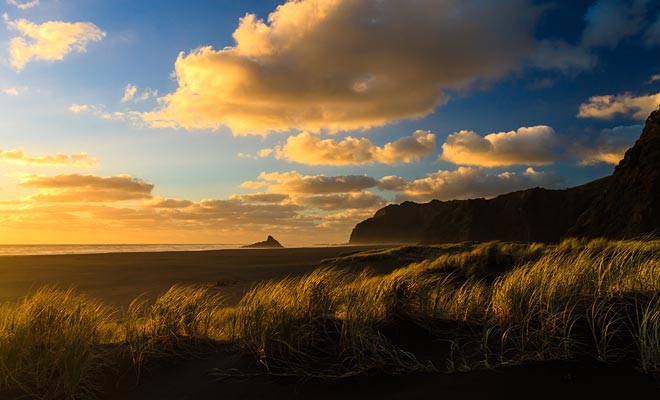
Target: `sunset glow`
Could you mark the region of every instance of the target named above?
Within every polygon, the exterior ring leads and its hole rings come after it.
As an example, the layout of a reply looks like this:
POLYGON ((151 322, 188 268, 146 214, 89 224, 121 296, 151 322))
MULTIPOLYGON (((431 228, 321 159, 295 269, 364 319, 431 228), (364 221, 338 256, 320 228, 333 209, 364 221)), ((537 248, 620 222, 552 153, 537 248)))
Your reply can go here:
POLYGON ((531 0, 476 2, 458 0, 418 1, 411 8, 406 1, 334 0, 185 2, 8 0, 0 5, 0 109, 0 243, 249 243, 272 233, 289 246, 347 242, 352 227, 389 203, 487 197, 531 187, 566 188, 608 175, 640 133, 645 119, 660 103, 660 10, 650 2, 624 2, 629 9, 621 16, 603 5, 617 1, 561 2, 550 8, 531 0))

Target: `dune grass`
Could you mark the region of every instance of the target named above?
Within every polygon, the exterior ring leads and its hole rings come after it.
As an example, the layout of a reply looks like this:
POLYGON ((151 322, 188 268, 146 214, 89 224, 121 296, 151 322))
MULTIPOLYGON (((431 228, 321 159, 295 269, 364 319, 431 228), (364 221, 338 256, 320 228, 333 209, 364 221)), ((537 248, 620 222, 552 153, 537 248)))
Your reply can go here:
POLYGON ((5 305, 0 311, 0 388, 3 392, 20 394, 38 398, 81 398, 92 397, 97 388, 98 376, 103 366, 107 363, 108 355, 100 344, 115 339, 114 330, 110 322, 111 310, 96 301, 69 291, 59 291, 52 288, 44 288, 24 300, 12 305, 5 305))
MULTIPOLYGON (((396 374, 423 371, 452 371, 517 364, 532 361, 592 357, 604 362, 624 362, 647 373, 660 374, 660 240, 618 241, 570 239, 556 245, 502 243, 497 242, 447 247, 447 252, 425 259, 381 276, 367 270, 352 271, 336 267, 318 269, 300 277, 260 283, 247 292, 235 307, 223 307, 221 296, 209 288, 175 286, 152 302, 137 298, 123 315, 86 296, 47 287, 20 301, 0 307, 0 394, 13 393, 41 398, 93 398, 99 389, 99 374, 127 353, 137 372, 159 360, 205 354, 215 342, 231 343, 262 365, 266 374, 337 378, 377 371, 396 374), (436 355, 424 350, 418 340, 433 341, 441 337, 447 339, 446 354, 436 355)), ((399 252, 389 249, 386 253, 396 257, 399 252)))

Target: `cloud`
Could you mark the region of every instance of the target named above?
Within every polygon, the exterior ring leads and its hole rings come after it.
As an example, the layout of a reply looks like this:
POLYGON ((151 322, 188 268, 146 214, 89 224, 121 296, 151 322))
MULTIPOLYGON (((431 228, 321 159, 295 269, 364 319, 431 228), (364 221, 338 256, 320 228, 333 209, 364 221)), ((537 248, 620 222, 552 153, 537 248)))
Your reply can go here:
POLYGON ((645 120, 651 112, 657 110, 660 103, 660 93, 638 96, 634 96, 630 93, 615 95, 595 96, 590 98, 588 102, 580 105, 579 112, 577 116, 581 118, 591 118, 610 119, 619 114, 628 117, 638 120, 645 120))
POLYGON ((472 131, 463 130, 449 135, 442 147, 441 159, 459 165, 467 165, 487 167, 518 165, 544 165, 552 163, 554 159, 553 148, 556 144, 557 139, 554 131, 550 126, 539 125, 541 126, 522 127, 515 131, 492 133, 482 137, 472 131))
POLYGON ((660 74, 655 74, 650 77, 648 83, 650 84, 655 82, 660 81, 660 74))
POLYGON ((40 1, 38 0, 23 1, 15 0, 6 0, 7 4, 12 5, 16 7, 21 10, 25 10, 39 5, 40 1))
POLYGON ((303 0, 286 2, 270 14, 267 21, 258 19, 254 14, 245 14, 233 34, 236 44, 219 50, 205 46, 179 55, 175 63, 176 91, 160 98, 162 107, 142 115, 152 127, 178 127, 188 129, 215 129, 226 125, 235 134, 264 134, 270 131, 306 130, 311 132, 365 129, 399 120, 427 115, 448 100, 442 90, 465 88, 476 82, 492 81, 526 64, 535 50, 534 29, 538 9, 526 0, 490 2, 419 0, 414 2, 370 0, 303 0))
POLYGON ((359 222, 373 216, 373 211, 368 209, 364 210, 356 209, 350 209, 348 210, 343 210, 339 212, 323 216, 321 221, 317 226, 324 229, 339 229, 348 232, 359 222))
POLYGON ((379 190, 400 192, 405 190, 408 183, 405 179, 397 176, 386 176, 382 178, 378 181, 378 186, 379 190))
POLYGON ((18 96, 19 93, 17 88, 13 87, 5 89, 3 91, 4 94, 14 96, 18 96))
POLYGON ((239 199, 246 202, 286 202, 290 204, 294 204, 308 208, 326 210, 365 209, 373 210, 384 205, 385 199, 366 190, 378 187, 379 183, 377 179, 364 175, 354 175, 336 176, 316 175, 306 176, 294 171, 281 173, 277 172, 269 173, 262 172, 258 177, 259 181, 248 181, 241 185, 245 188, 256 189, 265 189, 265 192, 230 197, 230 199, 239 199))
POLYGON ((100 111, 102 110, 101 106, 97 105, 76 104, 73 104, 68 108, 70 112, 77 113, 86 112, 92 110, 96 110, 100 111))
POLYGON ((389 176, 381 179, 365 176, 307 176, 294 172, 261 174, 259 188, 264 192, 233 195, 225 199, 205 199, 197 201, 152 196, 154 184, 129 176, 63 175, 49 176, 29 174, 14 175, 24 187, 34 189, 36 193, 19 201, 0 201, 0 224, 3 234, 22 235, 28 231, 32 241, 52 240, 40 233, 57 230, 59 239, 67 237, 72 241, 80 239, 111 242, 163 242, 199 240, 241 242, 253 241, 263 234, 276 234, 279 239, 290 240, 307 245, 311 241, 344 242, 353 226, 386 204, 386 200, 366 189, 392 190, 399 193, 398 199, 426 200, 432 198, 440 198, 489 196, 516 189, 539 185, 548 186, 557 181, 552 175, 529 169, 520 175, 510 172, 491 176, 480 169, 462 167, 455 171, 438 171, 423 178, 407 181, 399 177, 389 176), (276 191, 284 188, 293 189, 286 193, 276 191))
POLYGON ((57 21, 49 21, 41 24, 37 24, 24 19, 10 20, 5 12, 3 19, 8 28, 19 33, 19 37, 12 38, 9 43, 10 61, 11 66, 19 71, 23 69, 27 63, 36 60, 61 61, 68 54, 72 52, 84 53, 89 42, 99 41, 107 34, 91 23, 83 22, 72 23, 57 21))
POLYGON ((367 138, 354 138, 349 136, 341 140, 328 139, 323 140, 306 132, 288 138, 286 144, 282 146, 278 146, 273 149, 262 149, 259 153, 259 157, 267 156, 273 153, 276 158, 307 165, 331 165, 335 166, 352 165, 359 165, 375 163, 390 164, 411 163, 435 151, 436 144, 435 135, 429 131, 415 131, 412 136, 404 137, 380 147, 376 146, 367 138))
POLYGON ((300 204, 326 210, 364 209, 371 209, 384 206, 385 202, 383 198, 370 192, 362 191, 363 192, 322 194, 318 195, 305 196, 297 198, 297 203, 300 204))
POLYGON ((125 121, 129 121, 137 126, 139 126, 141 122, 140 113, 135 111, 121 112, 116 111, 112 112, 107 110, 105 105, 101 104, 96 104, 92 105, 86 104, 80 104, 74 103, 67 109, 74 114, 90 114, 96 117, 106 120, 125 121))
POLYGON ((125 88, 123 98, 122 96, 121 102, 124 103, 133 100, 137 91, 137 87, 129 83, 125 88))
POLYGON ((298 225, 300 221, 305 219, 299 216, 300 206, 293 204, 251 204, 243 202, 241 199, 236 198, 224 200, 212 199, 203 200, 196 203, 188 209, 168 215, 172 218, 189 220, 221 222, 230 226, 229 224, 245 223, 254 224, 279 224, 293 226, 298 225))
POLYGON ((85 152, 70 155, 60 154, 41 156, 32 156, 25 154, 24 150, 20 149, 8 150, 4 150, 0 148, 0 161, 10 162, 25 165, 48 166, 61 166, 84 167, 91 167, 98 163, 96 159, 91 157, 85 152))
POLYGON ((273 193, 254 193, 252 194, 236 195, 229 198, 232 199, 239 199, 245 202, 250 203, 281 203, 287 200, 291 197, 287 194, 273 193))
POLYGON ((578 165, 583 166, 595 165, 601 163, 617 165, 623 157, 628 149, 634 144, 643 128, 643 125, 634 125, 630 126, 620 126, 609 129, 605 129, 600 132, 598 137, 576 143, 573 147, 572 154, 578 161, 578 165))
POLYGON ((142 205, 147 208, 161 208, 170 209, 185 208, 193 205, 194 203, 189 200, 182 200, 166 198, 158 197, 154 197, 150 199, 143 202, 142 205))
POLYGON ((620 0, 598 0, 589 8, 585 17, 586 25, 582 38, 582 45, 589 47, 609 47, 613 48, 623 40, 633 36, 640 32, 644 25, 644 18, 649 0, 634 0, 630 1, 620 0))
POLYGON ((371 177, 364 175, 355 175, 335 176, 317 175, 305 176, 295 171, 281 173, 277 172, 269 173, 263 172, 258 176, 259 181, 256 182, 252 181, 245 182, 240 186, 248 188, 268 187, 270 192, 278 193, 301 194, 320 194, 357 192, 377 186, 378 181, 371 177))
POLYGON ((32 174, 22 174, 18 176, 20 185, 38 190, 37 194, 31 196, 32 201, 45 202, 110 202, 127 200, 146 199, 150 198, 154 185, 148 182, 125 175, 106 176, 71 174, 63 174, 51 176, 32 174))
POLYGON ((530 59, 530 64, 535 67, 547 69, 554 69, 566 72, 571 71, 587 70, 593 68, 597 61, 597 57, 589 52, 589 50, 583 47, 571 45, 562 41, 550 40, 543 40, 538 42, 535 50, 530 59))
POLYGON ((125 103, 131 101, 136 103, 142 101, 146 100, 152 97, 157 97, 159 91, 155 91, 149 88, 145 89, 141 94, 138 94, 138 87, 129 83, 125 87, 123 96, 120 102, 125 103))
POLYGON ((408 182, 402 194, 397 196, 397 201, 409 200, 422 201, 428 201, 434 199, 445 200, 490 197, 509 192, 538 186, 545 187, 554 187, 561 182, 560 178, 552 173, 538 172, 532 168, 528 168, 521 174, 510 172, 503 172, 499 174, 489 174, 480 168, 466 167, 461 167, 453 171, 442 170, 429 174, 425 177, 408 182))

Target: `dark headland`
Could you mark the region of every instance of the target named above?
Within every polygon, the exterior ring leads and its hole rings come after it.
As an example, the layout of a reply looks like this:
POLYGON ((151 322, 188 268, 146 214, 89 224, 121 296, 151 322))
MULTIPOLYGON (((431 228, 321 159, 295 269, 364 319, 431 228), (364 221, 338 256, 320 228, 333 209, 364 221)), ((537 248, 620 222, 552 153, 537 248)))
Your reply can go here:
POLYGON ((536 188, 504 194, 491 199, 479 199, 443 201, 436 200, 423 204, 407 202, 397 205, 389 205, 377 211, 373 217, 361 222, 353 229, 350 239, 350 244, 367 243, 412 243, 435 244, 468 241, 488 241, 492 240, 538 242, 557 242, 564 238, 573 237, 620 239, 632 238, 660 233, 660 109, 650 114, 640 137, 616 167, 612 175, 579 186, 561 190, 536 188))

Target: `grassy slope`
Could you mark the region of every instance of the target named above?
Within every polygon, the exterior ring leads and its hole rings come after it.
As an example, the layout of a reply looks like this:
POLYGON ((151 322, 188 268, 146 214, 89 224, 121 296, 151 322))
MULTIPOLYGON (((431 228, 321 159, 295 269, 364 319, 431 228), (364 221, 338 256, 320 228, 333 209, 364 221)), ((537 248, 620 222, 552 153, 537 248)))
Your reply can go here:
MULTIPOLYGON (((660 241, 639 241, 569 240, 555 246, 502 243, 469 244, 429 248, 410 247, 357 254, 327 262, 327 266, 300 277, 259 283, 234 307, 223 307, 221 299, 204 288, 175 286, 151 304, 137 299, 123 316, 86 296, 49 289, 0 309, 0 394, 26 394, 41 398, 90 398, 102 392, 104 378, 121 368, 130 369, 135 379, 162 361, 216 353, 219 345, 229 346, 258 362, 248 371, 280 376, 319 378, 344 378, 376 372, 396 375, 417 372, 455 372, 500 367, 540 361, 597 359, 603 362, 626 365, 652 375, 660 372, 660 241), (366 272, 355 273, 341 267, 385 262, 392 259, 414 261, 384 276, 366 272)), ((226 364, 217 376, 236 375, 226 364)))

